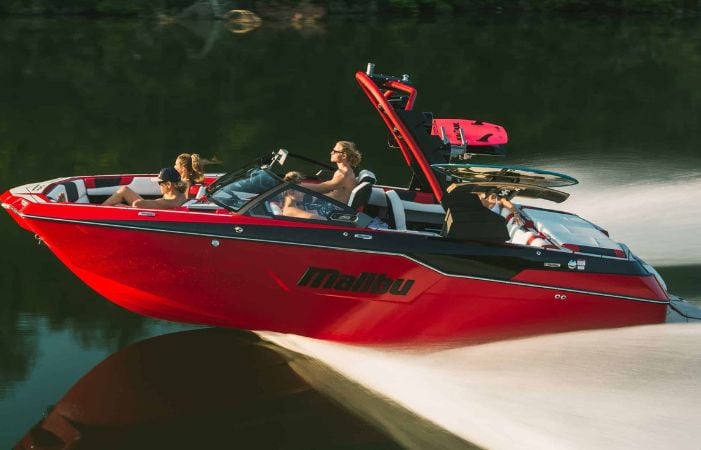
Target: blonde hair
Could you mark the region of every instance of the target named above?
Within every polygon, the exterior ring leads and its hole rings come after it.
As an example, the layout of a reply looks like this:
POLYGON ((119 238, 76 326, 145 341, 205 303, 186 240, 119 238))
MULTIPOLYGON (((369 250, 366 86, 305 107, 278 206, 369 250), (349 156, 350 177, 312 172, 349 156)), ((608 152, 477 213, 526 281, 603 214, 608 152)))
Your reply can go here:
MULTIPOLYGON (((283 194, 284 198, 283 208, 289 206, 296 204, 295 195, 296 190, 294 188, 290 188, 285 190, 283 194)), ((297 171, 291 171, 286 173, 283 179, 286 182, 295 184, 299 184, 303 178, 301 173, 297 171)))
POLYGON ((303 176, 300 172, 296 171, 291 171, 287 173, 286 173, 284 177, 284 181, 287 182, 291 182, 296 184, 300 183, 303 178, 303 176))
POLYGON ((181 153, 176 159, 180 164, 180 165, 186 169, 187 176, 184 180, 188 181, 191 183, 200 183, 204 181, 204 177, 203 162, 199 154, 195 154, 181 153))
POLYGON ((362 155, 358 150, 354 142, 348 141, 338 141, 337 144, 340 145, 348 159, 348 161, 352 167, 357 167, 360 163, 362 159, 362 155))

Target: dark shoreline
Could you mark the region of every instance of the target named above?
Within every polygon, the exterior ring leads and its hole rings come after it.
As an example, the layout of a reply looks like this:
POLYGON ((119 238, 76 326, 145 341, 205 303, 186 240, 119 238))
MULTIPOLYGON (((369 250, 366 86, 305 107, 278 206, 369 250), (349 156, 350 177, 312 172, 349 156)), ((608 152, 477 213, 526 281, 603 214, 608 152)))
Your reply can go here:
POLYGON ((29 7, 23 1, 11 1, 0 7, 0 17, 23 16, 38 17, 62 17, 111 18, 128 17, 149 18, 167 16, 208 19, 226 18, 226 12, 233 10, 248 10, 265 19, 283 19, 289 17, 300 19, 347 16, 448 16, 484 14, 549 14, 585 16, 597 15, 618 16, 638 15, 697 16, 701 9, 701 0, 450 0, 332 0, 320 1, 300 0, 274 1, 254 0, 242 1, 220 0, 197 1, 187 0, 82 0, 34 0, 29 7))

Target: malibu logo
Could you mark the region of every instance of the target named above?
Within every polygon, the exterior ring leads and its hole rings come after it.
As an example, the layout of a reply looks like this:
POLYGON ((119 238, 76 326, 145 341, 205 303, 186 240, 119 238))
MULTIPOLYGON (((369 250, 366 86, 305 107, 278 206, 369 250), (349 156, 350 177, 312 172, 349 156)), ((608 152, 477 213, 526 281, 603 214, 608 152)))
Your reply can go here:
POLYGON ((390 294, 403 296, 407 294, 413 285, 415 281, 410 279, 405 280, 401 278, 395 279, 391 278, 384 274, 364 272, 357 276, 342 273, 336 270, 323 268, 309 267, 299 280, 297 286, 324 289, 331 289, 344 291, 363 292, 382 294, 389 292, 390 294))

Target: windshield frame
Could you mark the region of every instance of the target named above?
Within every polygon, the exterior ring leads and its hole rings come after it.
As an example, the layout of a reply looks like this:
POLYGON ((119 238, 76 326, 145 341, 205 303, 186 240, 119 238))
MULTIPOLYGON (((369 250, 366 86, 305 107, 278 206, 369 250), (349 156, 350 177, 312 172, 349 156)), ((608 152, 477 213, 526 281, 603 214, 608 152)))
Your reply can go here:
POLYGON ((215 183, 218 185, 208 192, 207 196, 208 200, 232 212, 241 214, 241 210, 260 197, 284 184, 284 181, 274 172, 267 167, 256 165, 249 165, 238 170, 222 176, 215 183), (256 194, 252 197, 247 199, 241 199, 243 203, 237 207, 227 203, 215 197, 217 193, 224 191, 227 187, 247 177, 250 177, 251 172, 257 172, 266 174, 271 180, 278 181, 274 186, 267 187, 259 192, 246 192, 252 194, 256 194))
MULTIPOLYGON (((323 181, 322 171, 330 172, 336 169, 332 165, 304 156, 292 153, 281 149, 270 157, 262 156, 235 170, 224 174, 212 182, 207 190, 207 197, 209 201, 227 210, 237 214, 246 215, 259 204, 259 200, 263 201, 276 194, 282 186, 288 184, 277 171, 284 167, 284 160, 295 159, 309 163, 320 168, 320 172, 307 179, 323 181), (217 193, 246 176, 254 170, 263 171, 278 182, 264 191, 259 192, 254 196, 247 199, 238 207, 233 206, 215 197, 217 193), (276 158, 279 153, 285 151, 285 157, 282 161, 276 158)), ((331 198, 327 198, 331 202, 343 207, 346 213, 356 212, 348 205, 331 198)), ((298 185, 297 188, 305 191, 314 196, 323 195, 298 185)))
POLYGON ((282 184, 268 190, 252 199, 236 212, 239 214, 255 217, 263 217, 278 220, 287 220, 309 222, 319 224, 334 225, 338 225, 337 221, 327 218, 327 220, 303 219, 285 216, 265 215, 252 214, 253 211, 261 204, 273 198, 283 191, 291 188, 313 197, 321 199, 338 207, 341 213, 358 215, 358 212, 348 205, 333 198, 307 188, 299 184, 290 182, 283 182, 282 184))
POLYGON ((245 171, 254 168, 261 168, 265 166, 263 157, 259 157, 232 171, 225 173, 213 181, 207 188, 207 195, 208 197, 223 187, 231 182, 231 178, 239 176, 245 171))

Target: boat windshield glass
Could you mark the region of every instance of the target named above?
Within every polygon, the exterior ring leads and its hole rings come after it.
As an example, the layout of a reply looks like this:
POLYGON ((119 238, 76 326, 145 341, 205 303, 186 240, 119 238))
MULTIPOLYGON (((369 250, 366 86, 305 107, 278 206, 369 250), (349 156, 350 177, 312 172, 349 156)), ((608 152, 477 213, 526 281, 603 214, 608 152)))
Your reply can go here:
POLYGON ((257 168, 250 168, 228 176, 228 183, 222 185, 215 191, 208 196, 210 200, 234 211, 238 211, 242 207, 251 200, 260 194, 269 190, 282 183, 281 179, 271 172, 265 169, 257 168))

